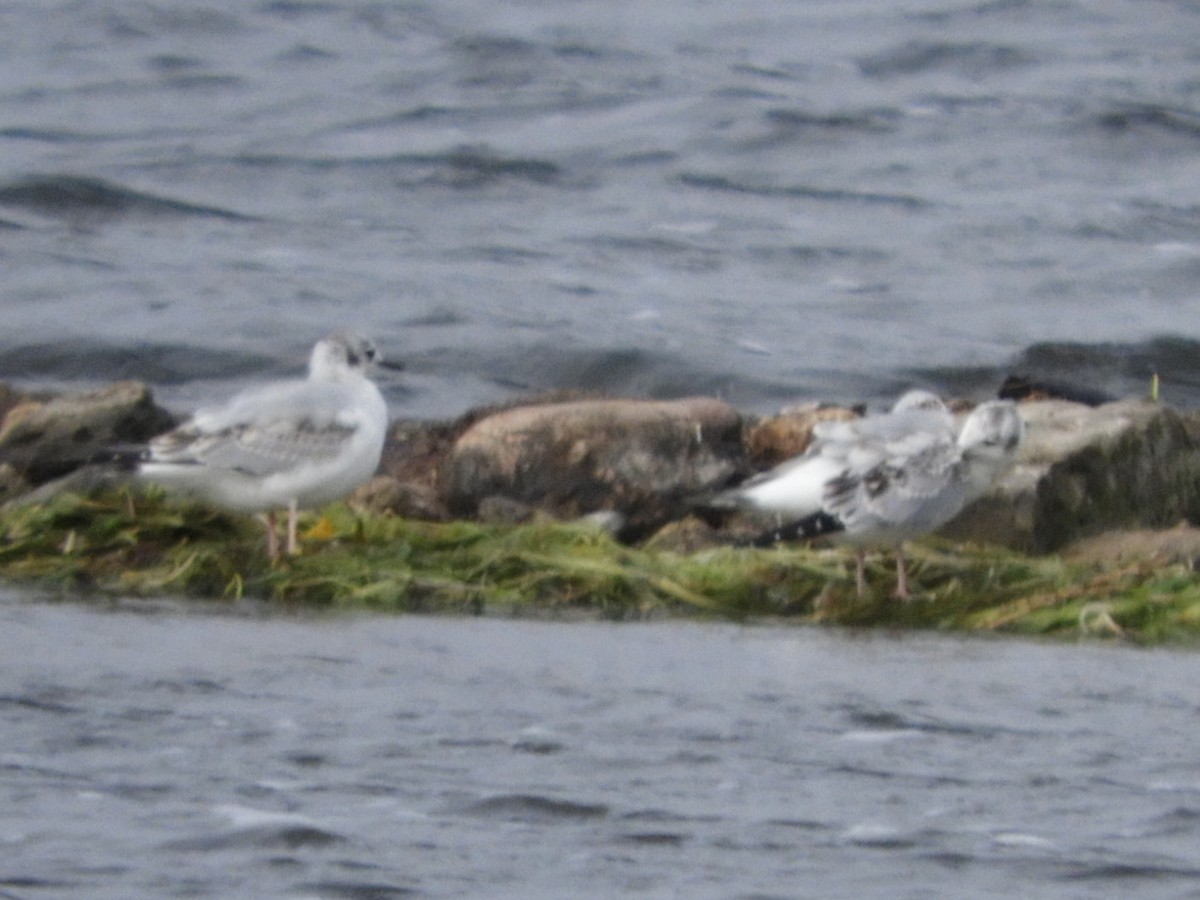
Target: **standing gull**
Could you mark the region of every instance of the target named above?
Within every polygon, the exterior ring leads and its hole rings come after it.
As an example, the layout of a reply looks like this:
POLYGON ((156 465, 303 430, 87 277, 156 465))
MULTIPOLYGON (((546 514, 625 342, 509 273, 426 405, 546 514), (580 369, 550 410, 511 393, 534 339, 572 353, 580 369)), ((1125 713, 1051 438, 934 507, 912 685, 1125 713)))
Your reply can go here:
POLYGON ((287 553, 297 553, 297 508, 320 505, 341 498, 373 475, 379 464, 388 421, 386 402, 367 374, 371 366, 383 364, 372 342, 356 333, 338 332, 318 341, 311 354, 307 379, 274 383, 245 390, 220 407, 200 410, 181 426, 152 440, 138 462, 137 477, 194 496, 235 512, 266 513, 268 554, 274 561, 279 555, 275 509, 288 507, 287 553))
POLYGON ((855 546, 858 595, 865 593, 865 549, 873 545, 896 546, 897 587, 894 596, 907 599, 909 593, 903 541, 936 530, 983 493, 1014 462, 1024 433, 1023 423, 1014 404, 1008 401, 989 401, 977 407, 958 430, 942 402, 926 392, 909 392, 887 414, 818 426, 811 447, 802 455, 717 497, 715 506, 749 508, 788 517, 791 521, 762 535, 755 543, 766 544, 785 539, 828 535, 855 546))

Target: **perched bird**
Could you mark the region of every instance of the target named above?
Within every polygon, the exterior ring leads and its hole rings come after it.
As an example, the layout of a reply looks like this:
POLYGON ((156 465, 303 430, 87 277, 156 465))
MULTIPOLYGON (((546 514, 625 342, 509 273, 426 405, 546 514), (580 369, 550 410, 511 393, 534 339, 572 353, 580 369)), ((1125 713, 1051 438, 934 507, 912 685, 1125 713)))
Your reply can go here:
POLYGON ((897 598, 909 597, 903 541, 939 528, 985 491, 1015 461, 1025 428, 1013 402, 992 400, 977 407, 957 430, 953 417, 939 399, 926 392, 909 392, 888 413, 845 422, 823 423, 815 429, 813 442, 805 453, 718 496, 711 505, 721 508, 748 508, 777 514, 791 520, 757 538, 756 544, 827 535, 855 546, 858 595, 865 593, 865 548, 890 544, 896 546, 897 598))
POLYGON ((718 508, 749 508, 772 512, 791 519, 800 519, 820 511, 824 503, 826 483, 848 471, 870 468, 880 453, 900 454, 940 436, 953 440, 957 432, 953 416, 940 398, 928 391, 913 390, 904 394, 888 412, 855 419, 818 422, 814 427, 812 440, 805 452, 747 480, 734 489, 721 494, 710 504, 718 508))
POLYGON ((297 553, 296 517, 298 508, 323 504, 343 497, 374 474, 380 461, 388 420, 386 402, 367 374, 372 365, 385 365, 370 340, 350 332, 337 332, 317 342, 311 354, 307 379, 274 383, 242 391, 221 407, 199 410, 186 423, 152 440, 136 464, 137 477, 175 491, 191 494, 234 512, 266 513, 268 554, 274 560, 280 555, 274 510, 286 506, 288 513, 286 552, 297 553))

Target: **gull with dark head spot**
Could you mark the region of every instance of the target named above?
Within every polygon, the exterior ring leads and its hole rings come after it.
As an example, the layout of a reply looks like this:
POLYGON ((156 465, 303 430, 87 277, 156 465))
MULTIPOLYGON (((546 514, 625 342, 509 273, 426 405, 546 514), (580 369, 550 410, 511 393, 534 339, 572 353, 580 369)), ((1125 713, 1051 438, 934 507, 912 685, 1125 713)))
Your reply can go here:
POLYGON ((1015 405, 1007 400, 982 403, 956 429, 954 419, 941 401, 926 392, 909 392, 886 414, 817 426, 812 445, 801 455, 718 496, 712 506, 749 508, 786 517, 790 521, 759 536, 758 545, 826 535, 854 546, 856 555, 856 586, 860 597, 865 591, 864 557, 867 546, 896 546, 897 582, 895 597, 909 597, 903 542, 939 528, 986 491, 1015 460, 1025 429, 1015 405))
POLYGON ((297 553, 296 517, 298 508, 316 506, 342 498, 374 474, 379 464, 388 422, 387 404, 367 373, 374 365, 384 365, 371 341, 353 332, 338 332, 318 341, 311 354, 307 379, 274 383, 242 391, 223 406, 197 411, 188 422, 152 440, 137 464, 137 477, 191 495, 234 512, 266 513, 268 553, 273 560, 279 556, 275 509, 288 509, 287 553, 297 553))

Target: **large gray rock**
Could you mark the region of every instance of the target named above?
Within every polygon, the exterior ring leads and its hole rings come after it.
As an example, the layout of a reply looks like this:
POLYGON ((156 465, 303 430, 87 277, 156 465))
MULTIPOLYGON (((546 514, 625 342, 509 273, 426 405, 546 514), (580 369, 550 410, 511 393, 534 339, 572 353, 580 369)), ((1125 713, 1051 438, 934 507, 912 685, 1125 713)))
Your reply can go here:
POLYGON ((710 398, 691 398, 674 401, 586 400, 505 409, 475 423, 458 437, 443 465, 440 480, 442 494, 453 515, 477 516, 482 502, 494 496, 517 501, 559 517, 573 518, 601 511, 618 511, 624 518, 623 536, 637 537, 668 520, 685 514, 697 496, 724 484, 744 466, 741 417, 729 404, 710 398))
POLYGON ((1200 420, 1146 400, 1125 400, 1093 407, 1058 399, 1021 404, 1020 410, 1027 426, 1027 436, 1018 465, 983 497, 942 530, 951 538, 993 543, 1032 553, 1053 552, 1076 540, 1115 529, 1172 527, 1183 520, 1200 521, 1200 420))
POLYGON ((31 401, 18 404, 9 409, 0 426, 0 464, 6 464, 26 482, 37 485, 67 474, 117 446, 139 444, 172 427, 174 421, 170 414, 156 405, 148 388, 140 382, 125 381, 87 392, 63 395, 43 402, 31 401))

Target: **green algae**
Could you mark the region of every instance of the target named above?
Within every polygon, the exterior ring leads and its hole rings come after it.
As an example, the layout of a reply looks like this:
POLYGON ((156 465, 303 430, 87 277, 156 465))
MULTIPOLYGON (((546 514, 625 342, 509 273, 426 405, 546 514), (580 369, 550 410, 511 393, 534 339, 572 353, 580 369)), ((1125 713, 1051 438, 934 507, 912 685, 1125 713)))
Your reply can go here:
POLYGON ((1010 633, 1160 643, 1194 643, 1200 636, 1200 583, 1186 566, 1138 562, 1107 565, 1072 563, 1055 556, 1029 557, 996 549, 929 541, 910 548, 910 575, 917 596, 907 603, 889 597, 894 575, 890 554, 874 554, 869 564, 869 596, 855 595, 851 554, 844 550, 801 547, 750 549, 720 546, 689 553, 625 546, 590 524, 543 522, 514 526, 459 521, 438 523, 356 513, 340 503, 302 518, 302 553, 273 564, 266 558, 261 523, 149 492, 120 490, 87 496, 64 494, 43 506, 17 506, 0 511, 0 579, 60 590, 63 596, 184 597, 223 601, 254 598, 286 606, 432 613, 555 616, 581 614, 617 619, 686 615, 739 620, 762 619, 859 627, 1010 633))

